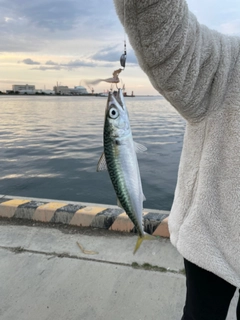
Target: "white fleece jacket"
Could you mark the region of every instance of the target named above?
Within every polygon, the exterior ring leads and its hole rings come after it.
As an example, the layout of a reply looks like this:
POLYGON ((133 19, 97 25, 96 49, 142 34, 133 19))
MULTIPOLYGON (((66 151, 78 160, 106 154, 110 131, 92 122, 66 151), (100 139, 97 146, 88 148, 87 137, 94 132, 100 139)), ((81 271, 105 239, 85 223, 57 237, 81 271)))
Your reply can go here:
POLYGON ((152 84, 178 111, 187 121, 183 147, 179 168, 178 178, 173 205, 169 219, 169 225, 172 243, 185 258, 201 267, 214 273, 235 286, 240 288, 240 55, 240 39, 220 34, 198 23, 195 16, 188 10, 187 3, 183 0, 114 0, 118 15, 125 28, 140 65, 149 78, 152 84))

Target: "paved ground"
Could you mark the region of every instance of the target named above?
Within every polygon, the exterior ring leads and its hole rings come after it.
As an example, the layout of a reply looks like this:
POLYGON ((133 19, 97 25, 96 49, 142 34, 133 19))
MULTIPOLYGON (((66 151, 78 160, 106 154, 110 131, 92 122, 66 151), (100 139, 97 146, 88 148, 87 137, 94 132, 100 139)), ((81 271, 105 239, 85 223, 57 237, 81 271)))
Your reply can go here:
MULTIPOLYGON (((167 239, 160 239, 156 241, 145 241, 135 256, 132 254, 137 236, 107 231, 71 228, 55 228, 38 225, 27 226, 22 223, 3 221, 0 224, 0 320, 78 320, 142 320, 146 319, 175 320, 180 320, 185 296, 185 277, 182 273, 183 268, 182 259, 167 239), (86 250, 99 252, 93 255, 82 253, 76 243, 78 241, 86 250)), ((229 315, 228 320, 235 320, 235 311, 236 299, 234 299, 229 315)))

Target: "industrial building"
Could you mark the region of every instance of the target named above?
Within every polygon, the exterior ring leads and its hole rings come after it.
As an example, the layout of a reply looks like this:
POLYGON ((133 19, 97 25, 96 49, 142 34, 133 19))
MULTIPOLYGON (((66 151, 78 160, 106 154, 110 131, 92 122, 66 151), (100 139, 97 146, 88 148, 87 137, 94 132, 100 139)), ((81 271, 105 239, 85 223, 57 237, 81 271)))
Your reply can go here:
POLYGON ((76 93, 81 94, 87 94, 88 93, 85 87, 81 86, 75 86, 73 90, 75 90, 72 92, 76 93))
POLYGON ((70 93, 70 88, 69 90, 68 86, 54 86, 53 89, 55 93, 56 94, 65 95, 69 95, 70 93))
POLYGON ((35 94, 35 85, 31 85, 25 84, 27 85, 12 85, 12 90, 15 92, 19 92, 21 94, 35 94))
POLYGON ((55 95, 55 92, 53 90, 47 89, 36 89, 36 92, 34 93, 39 94, 54 95, 55 95))
POLYGON ((88 93, 85 87, 81 86, 76 86, 73 88, 68 88, 68 86, 54 86, 54 88, 53 89, 56 94, 65 95, 81 95, 88 94, 88 93))

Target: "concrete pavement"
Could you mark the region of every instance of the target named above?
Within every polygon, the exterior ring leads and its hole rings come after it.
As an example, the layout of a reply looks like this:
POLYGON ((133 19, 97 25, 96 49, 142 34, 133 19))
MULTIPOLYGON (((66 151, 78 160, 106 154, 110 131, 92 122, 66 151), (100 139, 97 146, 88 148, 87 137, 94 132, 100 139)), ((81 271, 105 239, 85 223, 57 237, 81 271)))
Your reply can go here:
MULTIPOLYGON (((136 255, 132 254, 137 237, 135 235, 113 232, 109 230, 69 229, 57 229, 50 226, 28 226, 14 222, 3 220, 0 224, 0 316, 1 320, 89 320, 129 320, 159 319, 164 320, 180 320, 185 297, 185 277, 182 273, 183 267, 182 258, 172 246, 168 239, 161 238, 155 241, 144 241, 136 255), (96 254, 83 254, 76 244, 77 240, 86 250, 97 252, 96 254)), ((235 320, 236 297, 229 312, 228 320, 235 320)))

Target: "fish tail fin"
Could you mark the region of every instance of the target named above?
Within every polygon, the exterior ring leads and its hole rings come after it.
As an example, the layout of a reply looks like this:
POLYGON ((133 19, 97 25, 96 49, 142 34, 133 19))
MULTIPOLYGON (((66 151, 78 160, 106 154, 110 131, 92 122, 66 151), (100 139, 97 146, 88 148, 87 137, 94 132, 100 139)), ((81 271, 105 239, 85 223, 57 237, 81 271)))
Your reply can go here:
POLYGON ((145 240, 156 240, 157 238, 149 234, 145 233, 143 236, 139 236, 137 240, 133 254, 135 254, 141 245, 144 239, 145 240))

